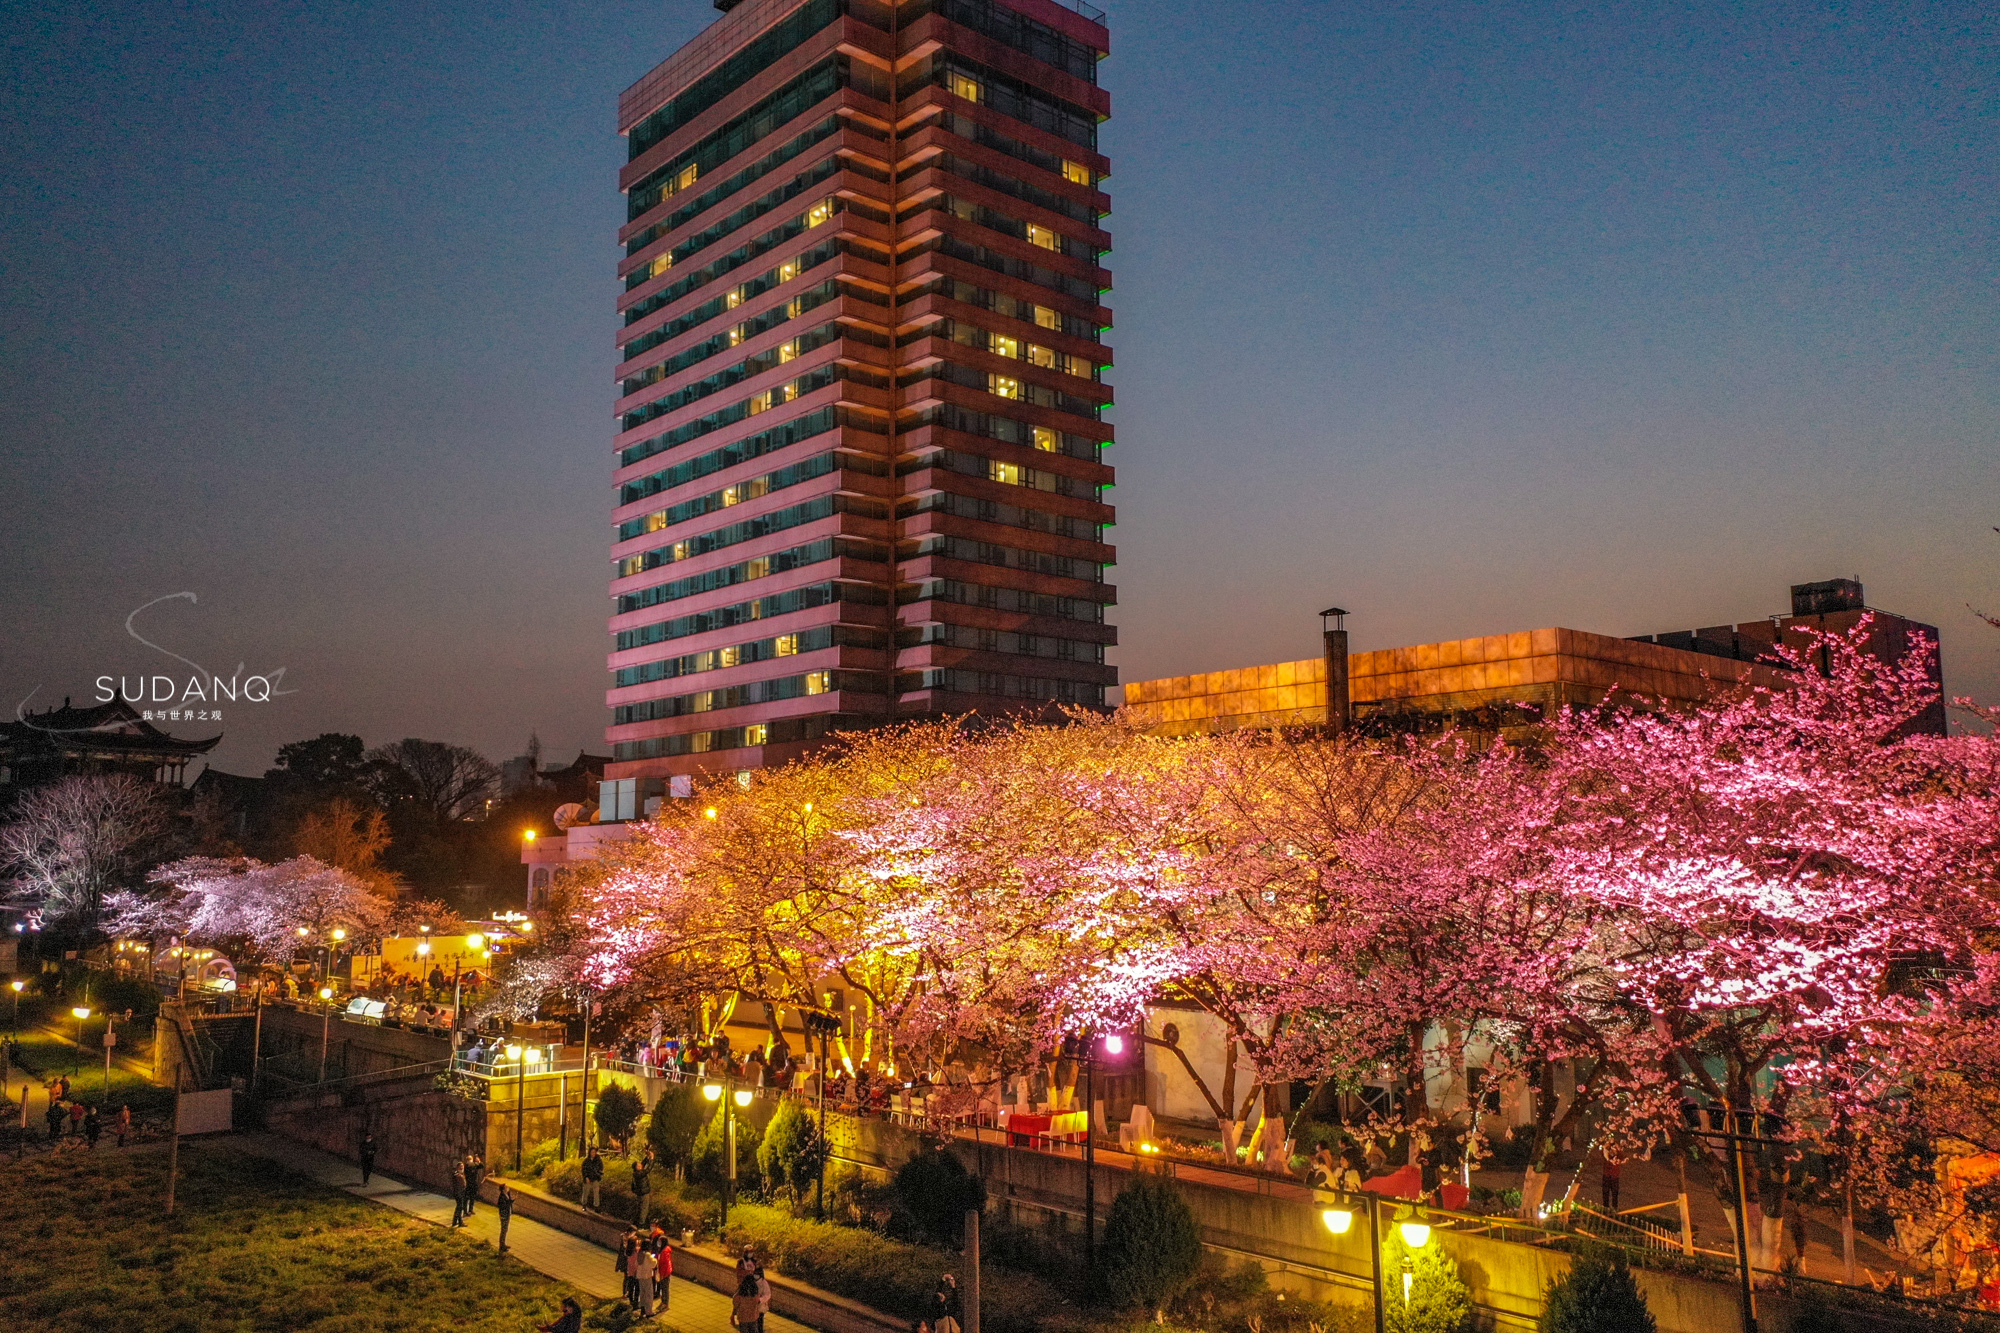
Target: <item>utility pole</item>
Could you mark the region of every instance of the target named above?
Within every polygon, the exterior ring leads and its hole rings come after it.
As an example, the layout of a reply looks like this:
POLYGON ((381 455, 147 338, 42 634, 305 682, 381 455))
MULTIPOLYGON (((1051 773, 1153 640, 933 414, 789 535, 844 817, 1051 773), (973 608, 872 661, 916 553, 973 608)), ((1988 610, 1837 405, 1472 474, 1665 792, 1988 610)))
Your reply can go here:
POLYGON ((981 1294, 980 1281, 981 1259, 980 1216, 978 1210, 967 1210, 964 1218, 963 1295, 962 1333, 980 1333, 981 1313, 981 1294))
POLYGON ((1756 1333, 1757 1323, 1748 1231, 1747 1190, 1743 1159, 1744 1145, 1782 1145, 1784 1141, 1736 1132, 1741 1128, 1740 1112, 1726 1107, 1723 1112, 1726 1129, 1722 1131, 1699 1129, 1690 1132, 1699 1137, 1721 1141, 1727 1146, 1731 1166, 1739 1276, 1739 1295, 1743 1333, 1756 1333))

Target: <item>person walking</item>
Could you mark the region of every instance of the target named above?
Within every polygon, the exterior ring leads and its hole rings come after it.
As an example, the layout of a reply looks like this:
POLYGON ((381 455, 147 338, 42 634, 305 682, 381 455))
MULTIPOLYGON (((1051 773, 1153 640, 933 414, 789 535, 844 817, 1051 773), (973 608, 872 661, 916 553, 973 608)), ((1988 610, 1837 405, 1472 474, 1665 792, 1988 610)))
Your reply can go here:
POLYGON ((1605 1213, 1615 1213, 1619 1210, 1622 1170, 1621 1164, 1613 1161, 1607 1157, 1602 1164, 1600 1180, 1600 1194, 1605 1213))
POLYGON ((656 1258, 651 1250, 643 1244, 636 1247, 634 1265, 635 1283, 639 1299, 638 1306, 641 1319, 651 1319, 654 1313, 653 1308, 655 1283, 658 1271, 656 1258))
POLYGON ((496 1201, 499 1223, 499 1251, 505 1253, 508 1249, 508 1233, 516 1197, 504 1181, 498 1188, 496 1201))
POLYGON ((466 1168, 468 1159, 455 1159, 452 1174, 455 1207, 451 1227, 456 1228, 463 1226, 465 1217, 466 1181, 466 1168))
POLYGON ((732 1321, 738 1333, 757 1333, 759 1319, 761 1315, 761 1305, 756 1281, 753 1275, 745 1274, 739 1281, 736 1292, 732 1298, 732 1321))
POLYGON ((648 1150, 632 1166, 632 1192, 635 1198, 638 1212, 637 1221, 642 1228, 648 1222, 650 1206, 650 1172, 653 1161, 652 1153, 648 1150))
POLYGON ((664 1312, 670 1308, 672 1274, 674 1269, 672 1248, 669 1239, 662 1233, 656 1237, 656 1293, 660 1308, 664 1312))
POLYGON ((475 1215, 481 1184, 485 1175, 485 1167, 482 1156, 476 1152, 469 1155, 466 1171, 466 1192, 465 1215, 468 1220, 475 1215))
POLYGON ((598 1149, 592 1145, 581 1169, 582 1180, 581 1205, 594 1212, 601 1208, 601 1190, 605 1167, 598 1149))
POLYGON ((126 1146, 128 1136, 131 1130, 132 1121, 130 1108, 128 1104, 122 1106, 116 1122, 117 1146, 121 1148, 126 1146))
POLYGON ((757 1319, 757 1333, 765 1333, 765 1317, 769 1312, 771 1301, 771 1289, 762 1262, 757 1262, 754 1267, 752 1276, 756 1284, 759 1302, 759 1311, 757 1319))
POLYGON ((101 1122, 97 1108, 93 1106, 87 1110, 83 1120, 83 1131, 90 1149, 94 1150, 101 1133, 101 1122))
POLYGON ((369 1183, 374 1169, 377 1153, 377 1142, 372 1133, 364 1132, 359 1148, 359 1156, 361 1172, 361 1183, 365 1186, 369 1183))
POLYGON ((85 1108, 81 1102, 71 1102, 69 1106, 69 1131, 72 1136, 79 1136, 83 1131, 83 1124, 85 1113, 85 1108))
POLYGON ((572 1297, 563 1297, 558 1318, 550 1323, 536 1326, 538 1333, 582 1333, 582 1312, 580 1304, 572 1297))

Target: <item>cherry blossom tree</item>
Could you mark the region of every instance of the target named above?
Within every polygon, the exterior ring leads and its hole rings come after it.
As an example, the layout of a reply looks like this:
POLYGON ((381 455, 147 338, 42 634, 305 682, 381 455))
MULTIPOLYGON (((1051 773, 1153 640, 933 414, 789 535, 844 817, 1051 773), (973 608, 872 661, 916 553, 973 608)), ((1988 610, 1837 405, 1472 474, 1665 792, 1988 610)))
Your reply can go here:
POLYGON ((160 890, 149 894, 119 893, 107 900, 109 930, 121 935, 172 936, 234 949, 244 956, 270 964, 290 958, 304 940, 322 942, 337 928, 357 945, 380 934, 388 922, 388 908, 354 875, 303 855, 270 865, 251 858, 188 857, 156 869, 147 878, 160 890))

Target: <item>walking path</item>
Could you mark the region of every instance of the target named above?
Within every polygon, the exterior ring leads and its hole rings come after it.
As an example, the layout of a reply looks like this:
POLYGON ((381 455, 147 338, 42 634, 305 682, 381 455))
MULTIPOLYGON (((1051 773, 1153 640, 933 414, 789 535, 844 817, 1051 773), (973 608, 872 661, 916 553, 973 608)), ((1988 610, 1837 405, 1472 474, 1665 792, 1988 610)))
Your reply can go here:
MULTIPOLYGON (((451 1198, 375 1173, 364 1187, 356 1165, 278 1135, 258 1133, 237 1136, 232 1140, 247 1150, 277 1161, 326 1184, 439 1225, 449 1225, 454 1206, 451 1198)), ((614 1272, 612 1252, 600 1246, 516 1214, 510 1225, 508 1254, 529 1266, 602 1299, 622 1296, 622 1279, 614 1272)), ((662 1320, 690 1333, 734 1333, 728 1297, 675 1275, 671 1280, 667 1305, 660 1307, 662 1320)), ((498 1210, 484 1202, 464 1229, 474 1238, 498 1245, 498 1210)), ((767 1333, 812 1333, 805 1325, 772 1312, 766 1319, 767 1333)))

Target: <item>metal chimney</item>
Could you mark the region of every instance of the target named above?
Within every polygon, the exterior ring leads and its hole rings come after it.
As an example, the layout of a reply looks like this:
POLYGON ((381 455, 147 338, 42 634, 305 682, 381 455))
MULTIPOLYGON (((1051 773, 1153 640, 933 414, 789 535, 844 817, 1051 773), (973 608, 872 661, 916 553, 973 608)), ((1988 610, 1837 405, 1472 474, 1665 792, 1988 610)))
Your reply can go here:
POLYGON ((1345 609, 1333 607, 1321 612, 1326 686, 1326 727, 1330 733, 1345 732, 1351 725, 1348 636, 1344 627, 1345 609))

